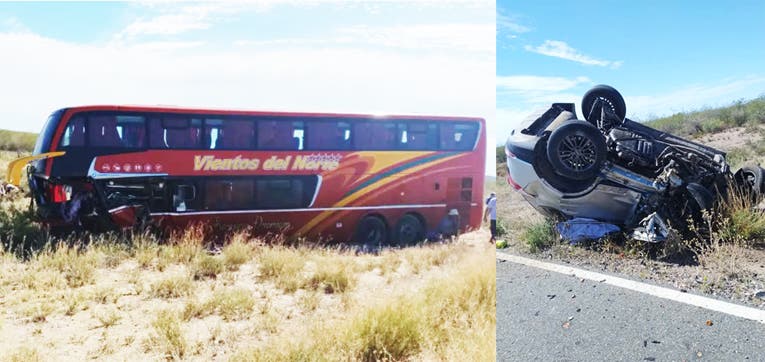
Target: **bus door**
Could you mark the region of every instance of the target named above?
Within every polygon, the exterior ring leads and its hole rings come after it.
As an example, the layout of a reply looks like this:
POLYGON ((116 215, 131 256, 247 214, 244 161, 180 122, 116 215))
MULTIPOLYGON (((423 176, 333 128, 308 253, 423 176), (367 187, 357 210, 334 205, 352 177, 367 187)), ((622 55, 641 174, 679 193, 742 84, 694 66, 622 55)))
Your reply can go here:
POLYGON ((447 180, 447 212, 455 208, 459 213, 460 225, 460 229, 463 230, 470 224, 472 207, 471 206, 472 201, 473 177, 452 177, 447 180))

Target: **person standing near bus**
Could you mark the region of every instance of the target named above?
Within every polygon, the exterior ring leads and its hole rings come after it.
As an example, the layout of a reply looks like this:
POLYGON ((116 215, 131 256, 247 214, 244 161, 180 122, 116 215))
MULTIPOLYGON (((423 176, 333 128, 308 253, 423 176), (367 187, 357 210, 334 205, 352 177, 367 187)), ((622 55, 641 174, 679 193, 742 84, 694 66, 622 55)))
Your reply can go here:
POLYGON ((483 219, 485 223, 490 217, 490 225, 491 237, 490 242, 493 243, 495 242, 497 234, 496 223, 496 192, 491 192, 490 196, 486 202, 486 208, 483 219))

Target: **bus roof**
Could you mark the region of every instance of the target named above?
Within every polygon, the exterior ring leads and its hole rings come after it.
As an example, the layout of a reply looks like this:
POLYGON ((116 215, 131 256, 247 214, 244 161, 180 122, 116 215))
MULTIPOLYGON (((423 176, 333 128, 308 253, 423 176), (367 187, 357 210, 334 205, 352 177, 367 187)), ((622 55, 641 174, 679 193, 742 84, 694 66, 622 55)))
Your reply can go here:
POLYGON ((463 121, 467 120, 484 122, 484 118, 476 117, 451 116, 407 115, 388 115, 366 114, 340 113, 287 112, 283 111, 228 109, 182 107, 176 106, 154 105, 84 105, 86 106, 67 107, 66 110, 72 112, 101 111, 155 112, 160 113, 195 113, 209 115, 263 116, 333 117, 340 118, 360 118, 383 119, 403 119, 410 120, 414 119, 452 121, 463 121))

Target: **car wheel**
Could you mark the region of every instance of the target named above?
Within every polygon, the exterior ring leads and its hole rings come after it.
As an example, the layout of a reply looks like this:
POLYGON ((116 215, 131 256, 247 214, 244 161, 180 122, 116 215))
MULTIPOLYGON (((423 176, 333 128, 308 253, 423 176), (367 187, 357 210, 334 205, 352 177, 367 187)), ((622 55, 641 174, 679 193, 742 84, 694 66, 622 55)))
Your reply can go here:
POLYGON ((601 115, 598 109, 593 110, 593 107, 598 99, 605 101, 620 121, 624 120, 626 113, 626 105, 624 99, 618 91, 612 87, 605 85, 598 85, 589 90, 584 96, 582 102, 582 112, 585 119, 594 125, 597 125, 601 115))
POLYGON ((597 175, 604 163, 607 151, 604 137, 595 126, 583 121, 576 120, 565 123, 552 132, 547 143, 546 154, 554 172, 559 175, 572 180, 585 180, 593 178, 597 175))
POLYGON ((423 240, 425 235, 424 228, 419 219, 415 216, 410 214, 405 214, 399 221, 396 227, 396 241, 402 246, 415 244, 415 243, 423 240))
POLYGON ((686 187, 686 210, 685 215, 693 218, 698 221, 701 220, 704 210, 708 210, 712 208, 714 201, 714 196, 707 188, 697 183, 689 183, 686 187))
POLYGON ((765 170, 755 165, 746 165, 737 170, 734 176, 734 181, 738 189, 749 195, 751 198, 752 202, 758 202, 761 197, 765 192, 765 170))
POLYGON ((387 227, 381 218, 374 216, 366 216, 359 223, 355 235, 355 242, 366 245, 375 246, 384 245, 387 241, 387 227))

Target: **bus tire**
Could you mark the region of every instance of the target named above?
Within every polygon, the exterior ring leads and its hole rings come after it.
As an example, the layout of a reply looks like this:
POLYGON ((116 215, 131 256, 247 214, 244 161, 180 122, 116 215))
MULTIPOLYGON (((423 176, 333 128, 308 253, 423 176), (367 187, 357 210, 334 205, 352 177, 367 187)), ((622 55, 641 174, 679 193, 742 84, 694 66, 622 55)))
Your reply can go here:
POLYGON ((395 231, 395 239, 399 246, 413 245, 418 242, 423 240, 425 236, 424 228, 422 223, 418 217, 412 214, 407 214, 402 216, 397 225, 395 231))
POLYGON ((388 232, 386 224, 380 217, 374 216, 365 216, 359 223, 356 230, 354 241, 361 244, 374 246, 378 246, 386 244, 388 239, 388 232))

